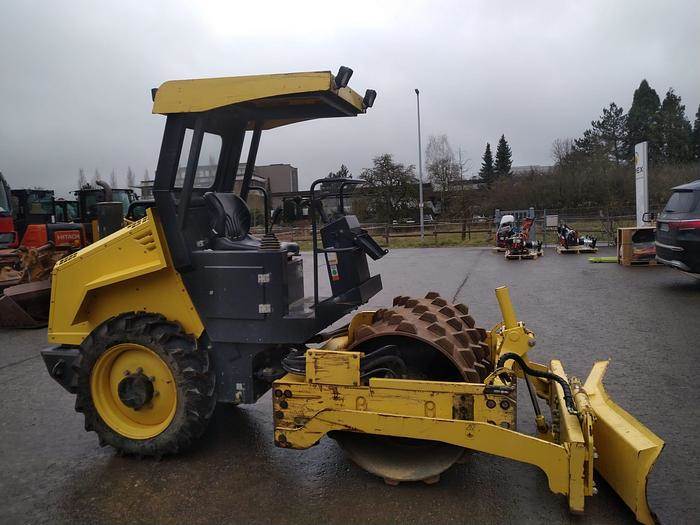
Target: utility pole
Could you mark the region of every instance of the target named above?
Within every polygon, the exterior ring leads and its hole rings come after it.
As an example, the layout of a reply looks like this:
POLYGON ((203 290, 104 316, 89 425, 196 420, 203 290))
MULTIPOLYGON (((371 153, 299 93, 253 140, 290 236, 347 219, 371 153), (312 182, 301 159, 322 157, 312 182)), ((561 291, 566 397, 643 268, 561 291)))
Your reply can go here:
POLYGON ((417 112, 418 134, 418 152, 419 166, 418 164, 419 172, 419 209, 421 242, 424 242, 424 214, 423 191, 422 156, 421 134, 420 119, 420 104, 419 91, 416 87, 415 91, 417 99, 417 112))
POLYGON ((466 222, 466 211, 465 192, 463 172, 463 167, 461 145, 458 150, 459 165, 460 175, 460 190, 461 210, 463 215, 462 219, 466 222))

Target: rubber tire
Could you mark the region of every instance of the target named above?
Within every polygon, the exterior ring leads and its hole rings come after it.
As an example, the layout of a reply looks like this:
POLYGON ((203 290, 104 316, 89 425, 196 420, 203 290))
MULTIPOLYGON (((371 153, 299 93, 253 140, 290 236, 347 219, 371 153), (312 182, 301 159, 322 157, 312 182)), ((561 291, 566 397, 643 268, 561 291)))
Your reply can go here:
POLYGON ((101 446, 109 445, 122 454, 159 457, 180 452, 188 448, 205 430, 216 405, 215 384, 216 377, 211 367, 208 353, 205 348, 198 348, 196 339, 183 331, 182 327, 177 323, 169 321, 162 315, 142 312, 131 312, 110 319, 99 326, 84 340, 80 347, 81 357, 79 366, 75 410, 84 414, 86 431, 96 431, 101 446), (176 412, 172 421, 164 431, 152 438, 141 440, 124 437, 106 424, 99 415, 92 400, 90 381, 91 370, 98 359, 107 349, 117 344, 130 342, 149 347, 169 366, 175 380, 178 398, 176 412))

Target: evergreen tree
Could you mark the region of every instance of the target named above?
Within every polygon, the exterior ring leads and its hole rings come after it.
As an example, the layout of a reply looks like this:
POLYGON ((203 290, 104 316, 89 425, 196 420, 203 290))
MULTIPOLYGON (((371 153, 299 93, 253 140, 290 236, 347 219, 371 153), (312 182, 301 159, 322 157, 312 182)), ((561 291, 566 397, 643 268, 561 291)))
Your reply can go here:
POLYGON ((691 145, 692 128, 685 114, 685 106, 681 103, 681 99, 671 87, 667 93, 661 106, 658 117, 658 131, 661 159, 665 162, 676 164, 692 160, 691 145))
POLYGON ((353 178, 351 173, 349 170, 346 165, 342 164, 341 165, 337 172, 329 172, 328 177, 331 178, 353 178))
MULTIPOLYGON (((353 178, 352 174, 347 167, 342 163, 337 172, 329 172, 327 177, 333 179, 351 179, 353 178)), ((341 187, 341 183, 337 182, 331 182, 327 183, 321 183, 321 190, 332 193, 338 193, 341 187)), ((344 194, 352 191, 351 187, 345 186, 344 189, 344 194)))
POLYGON ((627 148, 627 158, 633 158, 635 144, 645 141, 649 141, 649 156, 650 160, 657 160, 659 155, 657 115, 660 108, 660 101, 657 92, 649 86, 645 78, 634 93, 632 105, 627 116, 627 137, 626 142, 627 148))
POLYGON ((693 150, 693 158, 697 160, 700 159, 700 106, 699 106, 695 116, 694 128, 692 133, 691 142, 693 150))
POLYGON ((627 118, 624 114, 623 108, 619 107, 613 101, 608 108, 604 108, 600 119, 596 121, 591 122, 593 133, 596 135, 597 145, 602 150, 602 154, 612 161, 619 165, 624 162, 626 155, 625 147, 626 125, 627 118))
POLYGON ((485 151, 482 158, 482 165, 479 174, 482 181, 489 184, 495 179, 495 175, 492 152, 489 144, 487 142, 485 151))
POLYGON ((618 165, 624 163, 626 156, 626 117, 623 109, 612 102, 608 107, 604 109, 599 120, 591 121, 591 128, 585 131, 582 137, 575 140, 571 151, 580 162, 593 162, 597 161, 612 162, 618 165))
POLYGON ((512 175, 511 169, 512 165, 512 151, 503 134, 498 142, 494 167, 496 176, 507 176, 512 175))
POLYGON ((587 129, 580 138, 575 139, 573 143, 572 152, 580 162, 588 162, 600 159, 604 150, 599 135, 592 129, 587 129))

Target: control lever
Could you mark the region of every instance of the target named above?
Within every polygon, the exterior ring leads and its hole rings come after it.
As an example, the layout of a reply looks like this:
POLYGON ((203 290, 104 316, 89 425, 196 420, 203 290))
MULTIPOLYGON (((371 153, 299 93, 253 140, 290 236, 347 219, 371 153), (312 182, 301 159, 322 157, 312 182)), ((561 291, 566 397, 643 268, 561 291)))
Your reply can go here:
POLYGON ((249 191, 254 191, 258 192, 263 196, 264 208, 264 224, 265 234, 269 234, 271 230, 270 221, 270 199, 267 190, 261 187, 255 186, 250 188, 249 187, 249 191))
POLYGON ((360 233, 351 232, 353 243, 360 248, 363 252, 374 260, 378 260, 387 254, 390 251, 381 247, 369 234, 366 230, 360 230, 360 233))
POLYGON ((282 207, 278 207, 273 211, 271 219, 271 225, 270 229, 271 231, 272 227, 278 223, 280 218, 281 217, 283 212, 283 208, 282 207))
POLYGON ((313 206, 319 214, 323 223, 326 224, 328 223, 328 218, 323 208, 322 202, 319 200, 315 200, 311 201, 311 206, 313 206))

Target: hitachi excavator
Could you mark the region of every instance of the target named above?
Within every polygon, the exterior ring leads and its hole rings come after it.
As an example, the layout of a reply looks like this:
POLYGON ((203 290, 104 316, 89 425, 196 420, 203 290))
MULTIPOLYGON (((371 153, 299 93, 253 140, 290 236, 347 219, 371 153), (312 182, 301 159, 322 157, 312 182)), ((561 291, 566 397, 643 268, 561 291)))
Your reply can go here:
MULTIPOLYGON (((146 216, 58 262, 54 268, 48 337, 53 346, 42 352, 50 376, 76 397, 75 409, 84 416, 86 430, 95 431, 101 444, 138 457, 175 454, 195 444, 206 428, 216 403, 252 404, 271 389, 275 445, 288 449, 306 449, 327 436, 334 438, 355 464, 392 484, 415 481, 433 482, 469 451, 479 451, 535 465, 544 471, 551 492, 565 496, 570 511, 583 512, 585 499, 597 492, 594 470, 617 492, 641 523, 653 523, 645 492, 648 474, 663 447, 663 441, 609 398, 602 384, 608 361, 597 362, 586 380, 569 377, 559 359, 542 364, 529 359, 537 338, 517 317, 506 287, 495 288, 502 318, 490 331, 479 327, 467 305, 453 303, 432 292, 420 297, 399 296, 385 308, 353 312, 382 289, 381 276, 371 274, 368 262, 387 255, 351 214, 319 218, 323 198, 342 198, 342 186, 357 180, 320 179, 311 186, 313 293, 306 297, 299 245, 278 241, 271 226, 262 239, 250 234, 251 214, 246 203, 262 132, 303 121, 363 115, 374 104, 376 93, 369 89, 362 96, 347 86, 353 70, 343 67, 335 75, 328 71, 165 82, 153 92, 153 113, 166 117, 154 187, 155 206, 146 210, 146 216), (219 143, 216 174, 207 189, 195 184, 199 163, 210 163, 201 145, 219 143), (534 412, 534 434, 517 427, 517 388, 525 388, 534 412), (250 136, 245 173, 236 181, 246 134, 250 136), (321 264, 331 292, 323 298, 318 285, 321 264), (185 165, 185 177, 175 184, 181 158, 185 165), (349 323, 327 330, 350 313, 349 323)), ((639 387, 632 381, 627 386, 632 392, 639 387)))

